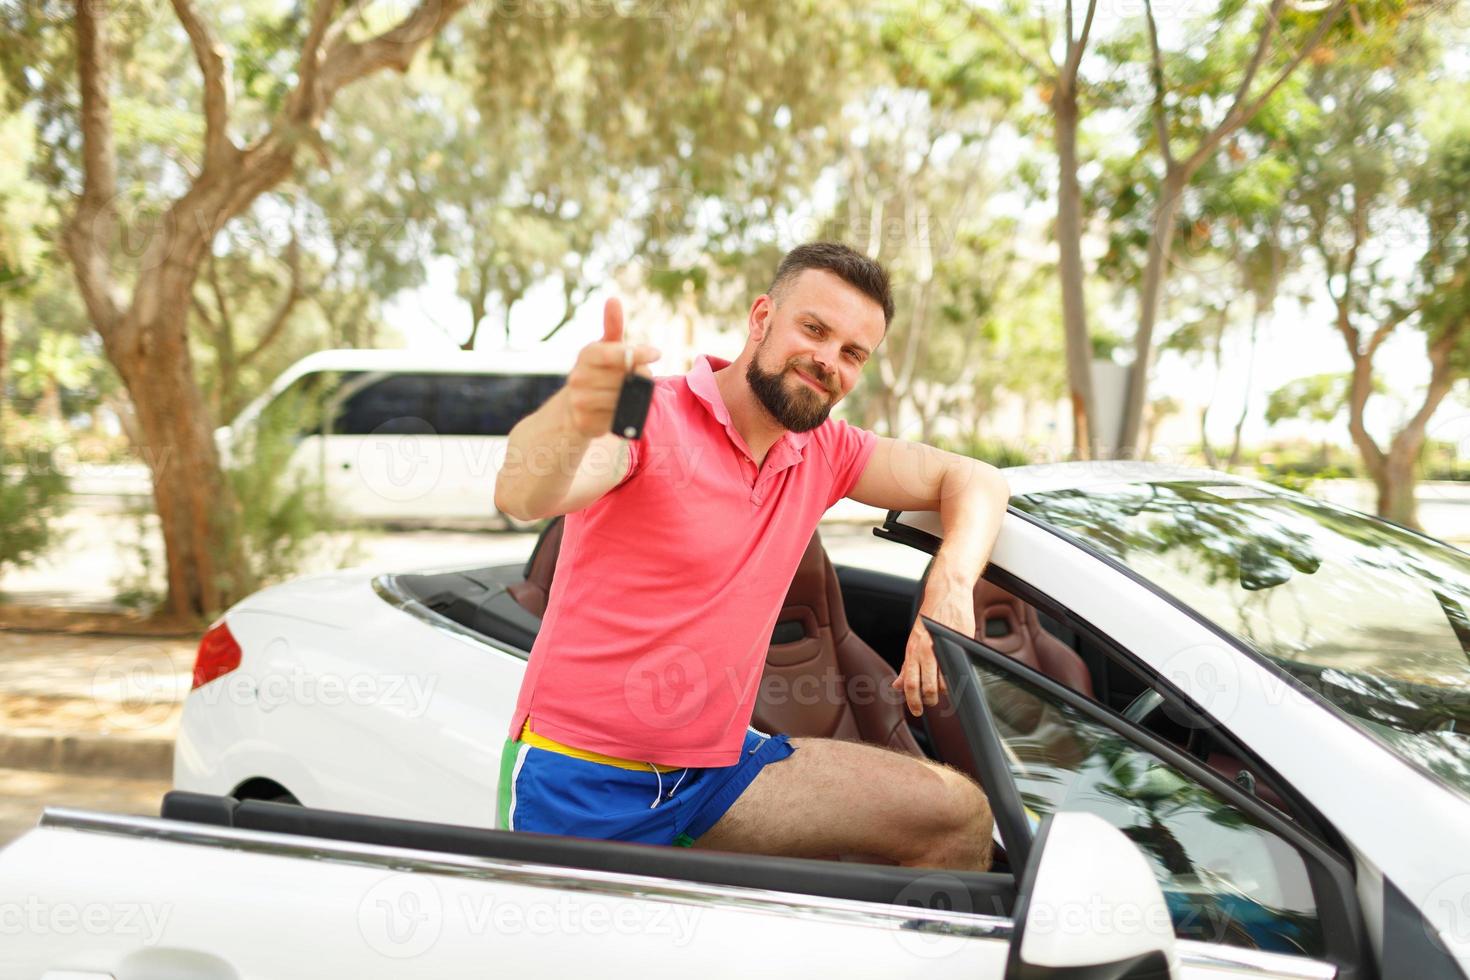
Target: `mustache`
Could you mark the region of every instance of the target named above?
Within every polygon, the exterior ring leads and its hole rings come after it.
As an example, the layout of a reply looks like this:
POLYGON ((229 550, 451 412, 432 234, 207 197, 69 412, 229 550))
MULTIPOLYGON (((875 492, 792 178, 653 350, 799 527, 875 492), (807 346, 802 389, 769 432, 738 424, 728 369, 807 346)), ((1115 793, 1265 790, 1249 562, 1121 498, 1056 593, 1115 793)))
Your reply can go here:
POLYGON ((831 393, 834 387, 832 380, 832 376, 817 369, 810 365, 793 365, 793 369, 798 369, 809 377, 815 380, 831 393))

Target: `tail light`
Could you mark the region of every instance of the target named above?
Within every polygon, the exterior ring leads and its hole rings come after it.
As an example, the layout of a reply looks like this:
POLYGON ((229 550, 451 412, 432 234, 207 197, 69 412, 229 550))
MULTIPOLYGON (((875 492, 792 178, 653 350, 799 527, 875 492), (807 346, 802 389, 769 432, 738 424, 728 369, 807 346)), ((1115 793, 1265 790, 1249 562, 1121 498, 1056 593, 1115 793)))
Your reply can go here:
POLYGON ((239 667, 241 660, 241 648, 229 630, 225 621, 222 617, 204 635, 200 643, 194 668, 191 691, 239 667))

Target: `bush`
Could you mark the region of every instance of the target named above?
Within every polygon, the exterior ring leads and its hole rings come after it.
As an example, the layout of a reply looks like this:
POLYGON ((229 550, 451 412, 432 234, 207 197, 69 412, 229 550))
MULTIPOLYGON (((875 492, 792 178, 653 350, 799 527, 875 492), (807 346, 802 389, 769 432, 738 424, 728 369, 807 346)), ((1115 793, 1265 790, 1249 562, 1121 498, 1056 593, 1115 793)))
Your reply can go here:
MULTIPOLYGON (((292 467, 291 458, 303 434, 312 430, 316 408, 304 396, 279 410, 262 414, 258 423, 233 447, 223 471, 232 501, 219 523, 224 535, 216 544, 219 588, 230 601, 236 601, 264 587, 299 574, 309 561, 329 551, 339 526, 338 515, 326 493, 321 472, 292 467), (244 561, 238 568, 222 558, 232 552, 231 537, 244 561)), ((131 511, 136 527, 136 569, 114 583, 119 604, 142 608, 154 607, 163 600, 163 570, 147 541, 156 534, 157 520, 150 501, 131 511)), ((335 555, 328 553, 325 559, 335 568, 353 559, 356 539, 348 536, 335 555)))
POLYGON ((60 534, 52 523, 65 512, 69 502, 69 480, 56 468, 51 447, 20 453, 0 449, 0 575, 6 568, 23 566, 35 560, 59 539, 60 534))
POLYGON ((1428 480, 1461 481, 1470 480, 1470 462, 1459 459, 1458 444, 1445 440, 1427 439, 1421 451, 1417 475, 1419 479, 1428 480))
MULTIPOLYGON (((238 598, 300 572, 304 564, 327 544, 323 537, 337 531, 341 517, 326 493, 322 472, 292 467, 292 456, 304 434, 320 430, 321 407, 303 392, 295 397, 284 396, 271 412, 263 413, 235 451, 224 474, 235 503, 232 526, 247 566, 233 572, 224 568, 225 591, 238 598)), ((352 548, 351 542, 332 564, 342 565, 352 548)))
POLYGON ((999 468, 1024 465, 1037 461, 1033 452, 1023 446, 1001 440, 972 437, 964 439, 935 439, 934 444, 939 448, 986 462, 999 468))
POLYGON ((1253 464, 1259 479, 1303 493, 1316 481, 1327 479, 1355 479, 1361 476, 1359 459, 1355 450, 1332 445, 1292 442, 1264 446, 1252 453, 1243 454, 1244 459, 1253 464))

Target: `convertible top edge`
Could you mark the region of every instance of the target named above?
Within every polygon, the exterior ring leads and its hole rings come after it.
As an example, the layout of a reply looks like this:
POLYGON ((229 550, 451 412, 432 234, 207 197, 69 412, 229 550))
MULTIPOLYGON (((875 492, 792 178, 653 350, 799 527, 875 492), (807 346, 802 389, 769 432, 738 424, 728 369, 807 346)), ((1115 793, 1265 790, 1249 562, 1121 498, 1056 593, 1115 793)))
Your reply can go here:
POLYGON ((209 825, 171 819, 106 813, 66 807, 46 807, 38 821, 39 829, 106 835, 357 865, 381 864, 385 870, 475 878, 491 877, 523 885, 706 905, 711 903, 791 916, 816 916, 830 921, 834 918, 872 927, 943 933, 950 936, 1010 940, 1013 920, 1003 916, 806 894, 745 886, 691 881, 619 871, 609 871, 310 836, 271 831, 209 825))

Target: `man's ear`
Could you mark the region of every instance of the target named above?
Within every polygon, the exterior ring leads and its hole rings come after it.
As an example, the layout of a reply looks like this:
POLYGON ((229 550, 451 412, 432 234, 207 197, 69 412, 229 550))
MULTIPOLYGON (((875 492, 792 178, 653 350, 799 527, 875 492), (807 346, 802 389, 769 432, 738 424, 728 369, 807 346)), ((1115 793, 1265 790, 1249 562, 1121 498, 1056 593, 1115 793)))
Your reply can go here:
POLYGON ((758 344, 763 340, 766 333, 770 328, 774 302, 768 294, 762 294, 754 300, 748 316, 748 331, 750 340, 758 344))

